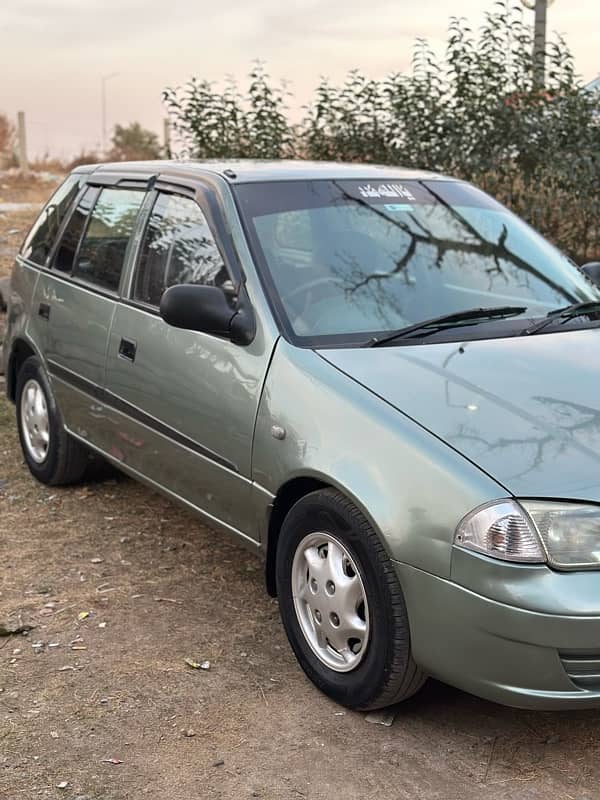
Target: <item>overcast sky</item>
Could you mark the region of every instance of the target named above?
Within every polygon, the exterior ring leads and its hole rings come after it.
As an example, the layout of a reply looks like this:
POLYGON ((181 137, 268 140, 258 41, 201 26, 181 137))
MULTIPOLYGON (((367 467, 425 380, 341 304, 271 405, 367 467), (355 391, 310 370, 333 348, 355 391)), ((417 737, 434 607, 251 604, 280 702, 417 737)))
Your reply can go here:
MULTIPOLYGON (((36 155, 45 151, 62 156, 99 145, 101 138, 101 76, 119 73, 106 82, 108 127, 136 120, 158 132, 162 129, 161 90, 166 86, 182 84, 192 75, 218 80, 228 73, 243 78, 253 58, 265 60, 273 77, 290 79, 297 108, 308 100, 321 74, 339 81, 350 68, 357 68, 374 77, 409 68, 414 38, 426 36, 437 49, 443 46, 449 16, 465 16, 476 27, 494 0, 233 0, 15 0, 0 0, 0 110, 14 117, 20 108, 27 114, 30 151, 36 155)), ((599 0, 556 0, 549 13, 549 28, 565 34, 575 57, 578 71, 588 81, 600 72, 599 42, 600 8, 599 0)))

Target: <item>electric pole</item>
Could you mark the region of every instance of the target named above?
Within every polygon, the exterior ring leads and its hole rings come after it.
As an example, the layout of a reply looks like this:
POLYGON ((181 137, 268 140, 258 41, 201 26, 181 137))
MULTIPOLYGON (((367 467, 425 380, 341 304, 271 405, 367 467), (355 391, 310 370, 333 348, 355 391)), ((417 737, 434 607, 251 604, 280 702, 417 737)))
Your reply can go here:
POLYGON ((535 11, 534 36, 533 56, 534 78, 534 82, 537 87, 543 87, 545 83, 545 70, 546 50, 547 28, 547 9, 554 0, 521 0, 524 6, 535 11))
POLYGON ((534 76, 535 84, 539 87, 543 87, 545 83, 546 32, 547 28, 547 14, 548 0, 536 0, 535 7, 534 49, 533 51, 534 67, 534 76))

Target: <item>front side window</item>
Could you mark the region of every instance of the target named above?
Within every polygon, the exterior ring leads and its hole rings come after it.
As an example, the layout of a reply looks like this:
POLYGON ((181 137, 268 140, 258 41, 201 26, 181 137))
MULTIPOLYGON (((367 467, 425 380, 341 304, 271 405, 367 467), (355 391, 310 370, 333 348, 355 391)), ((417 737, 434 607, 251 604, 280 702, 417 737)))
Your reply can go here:
POLYGON ((107 290, 117 292, 129 242, 138 213, 145 194, 142 190, 103 189, 94 207, 72 272, 73 276, 107 290))
POLYGON ((21 256, 39 265, 44 266, 50 253, 59 229, 69 210, 79 190, 79 175, 71 175, 66 179, 52 196, 28 234, 21 250, 21 256))
POLYGON ((154 306, 158 306, 162 295, 168 287, 178 284, 202 284, 212 286, 222 286, 229 277, 219 250, 205 217, 197 203, 189 198, 173 194, 159 194, 152 210, 144 238, 134 284, 133 299, 154 306))
MULTIPOLYGON (((285 181, 234 187, 253 251, 269 293, 282 321, 292 338, 305 346, 363 343, 432 318, 484 308, 517 308, 509 318, 495 321, 495 335, 515 335, 532 318, 543 318, 547 313, 577 302, 600 300, 600 293, 570 261, 516 216, 476 188, 456 181, 398 180, 388 182, 348 180, 285 181)), ((489 331, 493 326, 475 322, 468 330, 463 327, 456 334, 459 339, 489 331)), ((427 342, 443 335, 428 330, 427 342)))

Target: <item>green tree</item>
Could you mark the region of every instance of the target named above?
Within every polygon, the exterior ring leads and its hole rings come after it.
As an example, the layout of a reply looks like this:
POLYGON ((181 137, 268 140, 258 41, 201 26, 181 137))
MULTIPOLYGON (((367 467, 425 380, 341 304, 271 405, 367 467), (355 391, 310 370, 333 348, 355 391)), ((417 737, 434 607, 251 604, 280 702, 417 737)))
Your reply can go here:
POLYGON ((241 93, 237 84, 231 77, 220 91, 209 81, 193 78, 183 87, 166 89, 162 95, 176 136, 179 141, 179 155, 200 158, 277 158, 288 157, 294 154, 294 130, 286 115, 286 90, 284 86, 272 86, 269 77, 261 64, 256 63, 249 74, 249 84, 245 94, 241 93))
POLYGON ((108 155, 111 161, 150 160, 159 158, 162 154, 162 149, 157 135, 153 132, 142 127, 138 121, 125 126, 117 124, 114 128, 112 139, 112 147, 108 155))
POLYGON ((352 70, 339 86, 322 79, 300 125, 294 128, 287 116, 285 87, 274 88, 261 65, 252 68, 248 93, 242 95, 232 79, 219 91, 211 83, 193 78, 182 89, 167 89, 163 95, 184 155, 205 158, 276 158, 294 156, 332 160, 377 162, 444 172, 475 182, 531 222, 577 261, 600 259, 600 94, 583 91, 567 43, 558 36, 547 47, 546 86, 537 86, 532 55, 533 37, 530 21, 514 0, 497 0, 478 31, 473 31, 463 19, 451 18, 445 55, 438 57, 424 40, 416 41, 412 69, 408 74, 394 73, 379 81, 352 70))

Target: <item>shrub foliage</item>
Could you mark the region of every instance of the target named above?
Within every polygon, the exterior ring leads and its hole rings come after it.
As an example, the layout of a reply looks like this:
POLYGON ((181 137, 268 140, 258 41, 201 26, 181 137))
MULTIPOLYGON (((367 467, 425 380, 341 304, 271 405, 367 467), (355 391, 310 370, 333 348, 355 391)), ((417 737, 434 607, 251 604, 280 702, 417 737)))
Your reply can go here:
POLYGON ((210 82, 193 79, 181 89, 167 89, 163 95, 184 155, 203 158, 270 158, 293 157, 395 164, 449 173, 477 183, 545 233, 578 262, 600 257, 600 96, 584 90, 575 71, 571 52, 562 37, 555 37, 547 47, 545 86, 536 85, 531 22, 511 0, 496 1, 479 31, 473 31, 463 19, 450 20, 446 52, 439 58, 423 39, 415 43, 412 71, 408 74, 394 73, 378 81, 353 70, 340 86, 322 79, 300 125, 289 122, 286 87, 273 85, 261 64, 252 68, 248 90, 244 95, 232 79, 219 91, 210 82))

